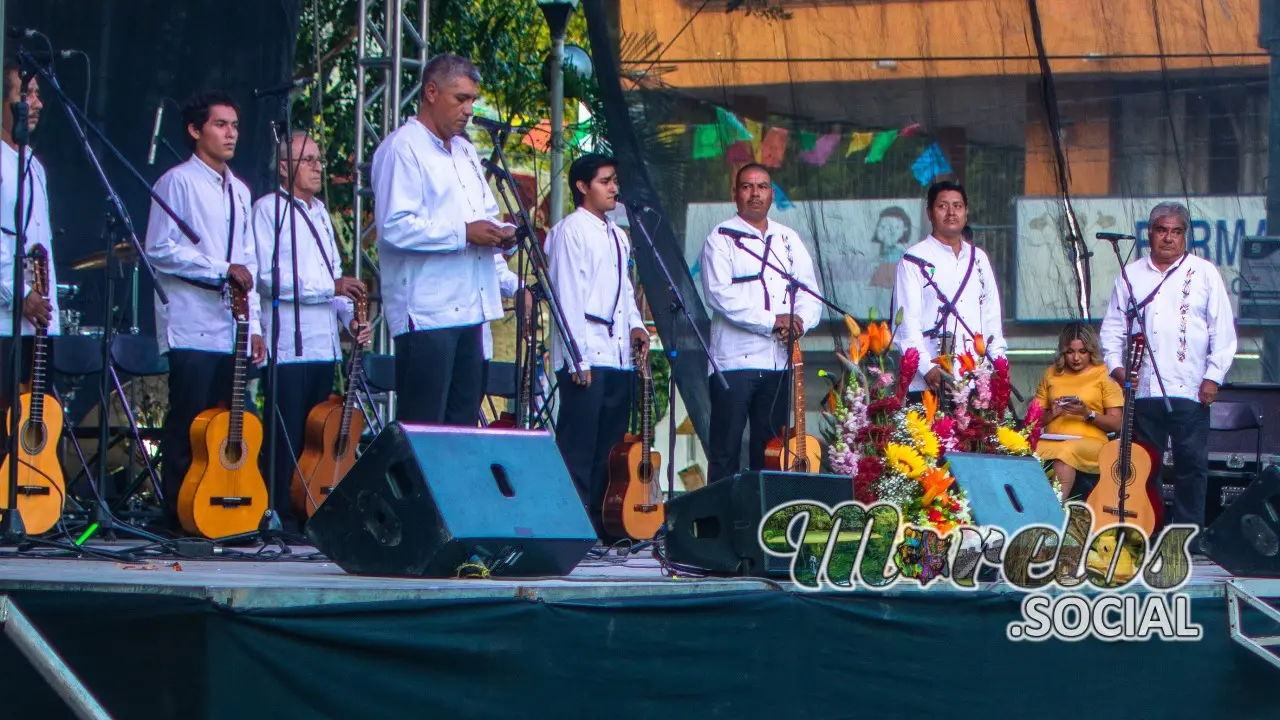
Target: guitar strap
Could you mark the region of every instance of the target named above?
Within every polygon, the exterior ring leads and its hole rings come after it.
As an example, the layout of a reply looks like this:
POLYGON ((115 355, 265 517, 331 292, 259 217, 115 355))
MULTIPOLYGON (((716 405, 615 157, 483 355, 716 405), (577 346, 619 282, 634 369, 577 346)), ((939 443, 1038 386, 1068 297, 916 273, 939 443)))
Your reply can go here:
POLYGON ((607 326, 609 336, 613 338, 616 313, 621 295, 622 275, 624 266, 622 258, 622 244, 611 226, 608 231, 615 244, 617 268, 617 282, 614 303, 608 319, 593 315, 584 313, 586 319, 607 326))
MULTIPOLYGON (((966 272, 962 279, 960 284, 949 302, 950 307, 956 307, 956 303, 962 296, 972 275, 976 262, 976 249, 970 244, 970 258, 966 272)), ((938 313, 938 318, 933 328, 921 334, 926 338, 936 338, 944 329, 950 313, 944 308, 939 308, 938 313)))
MULTIPOLYGON (((320 234, 315 224, 306 208, 302 207, 301 201, 290 197, 282 191, 277 190, 277 194, 287 201, 291 201, 298 204, 300 212, 310 231, 315 241, 317 247, 331 277, 333 274, 334 268, 329 258, 320 234)), ((278 234, 283 228, 283 217, 281 218, 281 224, 277 229, 278 234)))
MULTIPOLYGON (((233 191, 233 183, 228 179, 226 183, 229 210, 229 219, 227 237, 226 262, 230 265, 233 253, 234 233, 237 216, 235 199, 233 191)), ((175 276, 180 280, 190 285, 203 289, 219 293, 225 285, 225 281, 221 284, 209 283, 181 276, 175 276)))
POLYGON ((1189 253, 1186 253, 1169 271, 1165 273, 1160 281, 1150 293, 1140 302, 1136 306, 1136 311, 1141 312, 1153 301, 1164 284, 1185 261, 1189 253))

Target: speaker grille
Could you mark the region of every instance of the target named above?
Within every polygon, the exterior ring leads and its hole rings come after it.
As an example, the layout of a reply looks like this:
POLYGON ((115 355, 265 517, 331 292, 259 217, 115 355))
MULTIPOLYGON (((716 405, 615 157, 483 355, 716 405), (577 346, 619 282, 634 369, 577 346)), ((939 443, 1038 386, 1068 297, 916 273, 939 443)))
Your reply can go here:
MULTIPOLYGON (((772 509, 782 504, 799 500, 817 501, 831 508, 854 499, 852 478, 847 476, 806 474, 777 472, 758 472, 760 506, 756 524, 752 529, 752 540, 758 544, 755 537, 759 521, 764 519, 772 509)), ((790 559, 766 555, 763 559, 764 568, 767 574, 788 575, 790 570, 790 559)))

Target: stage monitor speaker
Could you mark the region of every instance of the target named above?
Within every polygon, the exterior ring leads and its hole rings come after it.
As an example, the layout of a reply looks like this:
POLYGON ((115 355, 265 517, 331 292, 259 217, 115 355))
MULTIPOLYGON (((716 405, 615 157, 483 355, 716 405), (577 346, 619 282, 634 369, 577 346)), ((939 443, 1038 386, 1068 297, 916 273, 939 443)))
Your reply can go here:
POLYGON ((551 576, 568 574, 595 544, 597 537, 552 437, 547 432, 388 424, 307 523, 307 533, 317 548, 349 574, 456 578, 464 565, 482 565, 494 576, 551 576))
POLYGON ((1205 555, 1233 575, 1259 577, 1280 577, 1280 468, 1274 465, 1267 465, 1257 480, 1250 484, 1218 517, 1200 538, 1201 547, 1205 555))
POLYGON ((667 557, 670 561, 715 573, 763 576, 772 575, 789 576, 790 560, 766 554, 760 546, 757 535, 760 522, 770 510, 789 501, 808 500, 820 502, 830 507, 853 500, 853 481, 849 476, 762 471, 752 471, 726 478, 678 496, 667 503, 665 528, 667 557))
POLYGON ((945 456, 957 485, 965 491, 975 525, 1000 527, 1009 538, 1023 527, 1035 524, 1061 528, 1065 520, 1065 512, 1051 486, 1041 463, 1032 457, 950 452, 945 456))

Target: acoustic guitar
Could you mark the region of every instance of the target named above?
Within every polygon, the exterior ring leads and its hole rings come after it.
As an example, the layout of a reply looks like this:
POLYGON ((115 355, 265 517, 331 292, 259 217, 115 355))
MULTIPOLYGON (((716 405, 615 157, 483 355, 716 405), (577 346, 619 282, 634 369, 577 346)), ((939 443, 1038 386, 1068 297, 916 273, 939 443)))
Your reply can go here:
POLYGON ((627 537, 638 540, 652 539, 665 520, 665 510, 658 480, 661 463, 660 453, 651 450, 653 438, 653 389, 649 360, 645 351, 637 351, 635 361, 641 384, 641 424, 639 436, 629 435, 611 449, 608 462, 609 480, 602 510, 602 522, 607 532, 616 537, 627 537))
POLYGON ((248 295, 233 283, 229 286, 232 312, 235 323, 235 349, 230 408, 221 407, 204 410, 193 421, 190 432, 193 460, 178 494, 178 514, 182 527, 189 533, 213 539, 256 531, 266 508, 268 493, 258 462, 263 438, 263 428, 259 417, 245 411, 245 393, 250 335, 248 295))
MULTIPOLYGON (((47 532, 54 526, 62 515, 65 493, 65 479, 58 457, 57 447, 64 428, 63 411, 56 398, 46 392, 48 377, 47 361, 49 342, 46 328, 36 326, 34 334, 31 381, 27 391, 20 395, 20 420, 17 456, 17 504, 26 532, 36 534, 47 532)), ((48 253, 42 245, 33 245, 28 257, 33 290, 47 300, 49 296, 48 253)), ((10 508, 10 457, 6 456, 0 467, 0 507, 10 508)), ((12 420, 12 409, 5 413, 3 434, 7 436, 12 420)))
POLYGON ((804 378, 804 366, 799 341, 792 343, 793 400, 794 418, 793 428, 789 435, 784 432, 770 441, 765 448, 765 469, 769 470, 805 473, 816 473, 821 469, 822 449, 819 440, 814 436, 807 434, 806 427, 804 378))
MULTIPOLYGON (((291 499, 298 516, 310 518, 356 462, 356 447, 364 429, 363 413, 354 412, 358 402, 356 391, 363 373, 362 346, 356 342, 352 349, 345 396, 334 395, 312 408, 306 420, 304 449, 298 461, 291 485, 291 499)), ((360 327, 367 324, 367 300, 357 300, 355 304, 355 320, 360 327)))
POLYGON ((1096 486, 1085 502, 1093 512, 1093 532, 1114 524, 1129 525, 1141 528, 1150 538, 1163 521, 1164 508, 1155 481, 1160 465, 1160 455, 1154 447, 1134 439, 1133 425, 1136 385, 1146 343, 1144 335, 1136 334, 1131 337, 1129 351, 1129 369, 1124 390, 1124 404, 1121 430, 1119 436, 1102 447, 1099 454, 1100 477, 1096 486))

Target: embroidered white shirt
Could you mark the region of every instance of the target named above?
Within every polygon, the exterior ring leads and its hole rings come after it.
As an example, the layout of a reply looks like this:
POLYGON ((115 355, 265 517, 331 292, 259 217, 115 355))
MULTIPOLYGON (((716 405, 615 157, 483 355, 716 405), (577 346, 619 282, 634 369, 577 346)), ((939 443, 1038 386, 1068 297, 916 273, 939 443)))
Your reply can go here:
MULTIPOLYGON (((193 154, 190 159, 166 172, 155 185, 156 192, 176 214, 184 220, 201 240, 195 245, 159 205, 152 201, 147 227, 145 251, 157 274, 157 281, 169 298, 168 306, 155 297, 155 312, 157 339, 162 353, 172 349, 190 349, 229 354, 234 352, 235 324, 224 292, 193 286, 182 279, 222 286, 231 264, 244 265, 253 277, 257 278, 257 255, 251 231, 251 196, 248 187, 227 168, 225 178, 193 154), (227 261, 229 230, 232 243, 231 262, 227 261)), ((248 295, 251 334, 261 335, 257 281, 248 295)))
POLYGON ((792 299, 790 282, 772 268, 762 268, 766 239, 769 243, 768 259, 772 265, 787 271, 815 292, 821 292, 810 255, 795 230, 769 219, 765 236, 736 214, 712 230, 701 253, 700 262, 704 295, 713 312, 709 344, 712 356, 722 371, 751 369, 773 371, 786 369, 789 364, 788 345, 777 340, 772 331, 778 315, 795 314, 801 318, 806 332, 817 326, 823 306, 815 297, 800 289, 792 299), (742 240, 745 249, 737 247, 736 240, 720 233, 720 227, 751 233, 752 237, 742 240))
MULTIPOLYGON (((17 151, 6 143, 0 143, 0 337, 8 337, 12 335, 13 267, 16 236, 15 219, 18 161, 17 151)), ((34 245, 44 246, 49 259, 49 288, 48 301, 53 306, 51 322, 47 330, 49 335, 60 335, 59 310, 55 261, 53 250, 46 175, 44 167, 27 148, 28 169, 23 196, 26 248, 29 253, 34 245)), ((20 289, 19 304, 30 293, 30 274, 23 272, 27 284, 20 289)), ((34 334, 34 327, 24 316, 21 321, 22 335, 34 334)))
POLYGON ((342 276, 341 259, 330 217, 323 202, 313 197, 308 206, 295 197, 292 201, 295 211, 290 211, 290 199, 285 190, 279 189, 255 201, 252 212, 258 270, 255 280, 261 302, 261 319, 264 339, 269 353, 272 345, 272 275, 278 211, 279 215, 280 330, 279 343, 280 363, 307 362, 330 362, 341 358, 340 328, 348 327, 354 315, 354 304, 347 296, 335 296, 334 281, 342 276), (297 354, 295 341, 294 304, 295 296, 300 302, 299 312, 302 332, 302 354, 297 354), (298 291, 293 288, 293 215, 297 213, 296 227, 298 291))
MULTIPOLYGON (((499 250, 494 251, 494 262, 499 284, 501 297, 507 298, 514 297, 519 285, 519 280, 516 274, 510 270, 506 256, 499 250)), ((493 360, 493 340, 491 324, 487 322, 483 325, 482 336, 482 343, 485 360, 493 360)))
MULTIPOLYGON (((1129 264, 1127 270, 1137 302, 1142 303, 1159 286, 1154 298, 1143 308, 1147 343, 1152 352, 1142 358, 1135 397, 1161 397, 1161 390, 1150 362, 1153 354, 1168 397, 1198 400, 1200 384, 1205 378, 1221 385, 1233 362, 1238 347, 1229 295, 1215 265, 1193 254, 1161 273, 1146 257, 1129 264)), ((1108 371, 1124 367, 1126 325, 1125 312, 1130 295, 1122 277, 1117 279, 1099 334, 1108 371)), ((1142 332, 1142 325, 1136 325, 1133 332, 1142 332)))
POLYGON ((490 247, 471 245, 466 242, 466 223, 499 217, 498 205, 485 179, 475 148, 465 136, 453 137, 447 150, 444 143, 415 118, 411 118, 378 146, 372 162, 372 181, 385 318, 393 337, 412 331, 476 325, 502 317, 501 300, 490 247))
MULTIPOLYGON (((549 276, 559 299, 569 333, 573 336, 581 355, 583 370, 598 367, 629 369, 634 367, 630 336, 633 329, 644 329, 643 319, 636 304, 629 268, 631 248, 628 235, 611 220, 603 220, 584 208, 579 208, 551 229, 545 247, 549 260, 549 276)), ((557 328, 553 335, 552 356, 554 369, 574 370, 567 347, 557 328)))
MULTIPOLYGON (((931 235, 909 248, 906 253, 933 265, 932 280, 951 303, 972 332, 981 334, 992 358, 1003 356, 1008 348, 1003 331, 1001 302, 995 274, 985 252, 964 241, 958 257, 951 247, 931 235), (961 286, 972 258, 974 267, 962 291, 961 286)), ((904 312, 902 322, 894 331, 894 344, 903 352, 915 347, 921 356, 919 369, 909 389, 917 392, 926 388, 925 375, 936 366, 931 361, 938 355, 938 339, 931 336, 936 330, 954 335, 957 354, 973 350, 972 336, 953 315, 944 315, 944 305, 937 291, 927 281, 926 271, 906 259, 899 261, 895 279, 893 317, 899 308, 904 312)))

